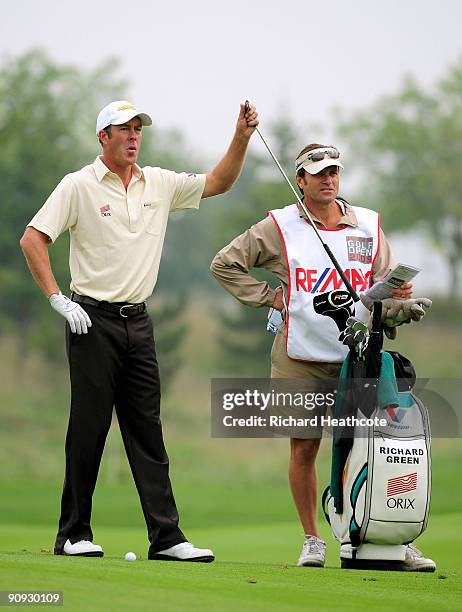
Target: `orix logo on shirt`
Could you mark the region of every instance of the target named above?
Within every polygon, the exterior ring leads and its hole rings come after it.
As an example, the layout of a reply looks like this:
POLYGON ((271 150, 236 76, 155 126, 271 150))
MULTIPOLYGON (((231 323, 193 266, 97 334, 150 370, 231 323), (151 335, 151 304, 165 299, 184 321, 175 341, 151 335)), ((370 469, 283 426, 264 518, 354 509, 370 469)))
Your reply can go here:
POLYGON ((349 261, 357 261, 363 263, 372 263, 373 238, 369 237, 346 236, 347 249, 349 261))
POLYGON ((100 213, 102 217, 110 217, 111 215, 110 206, 111 205, 107 204, 101 207, 100 208, 100 213))

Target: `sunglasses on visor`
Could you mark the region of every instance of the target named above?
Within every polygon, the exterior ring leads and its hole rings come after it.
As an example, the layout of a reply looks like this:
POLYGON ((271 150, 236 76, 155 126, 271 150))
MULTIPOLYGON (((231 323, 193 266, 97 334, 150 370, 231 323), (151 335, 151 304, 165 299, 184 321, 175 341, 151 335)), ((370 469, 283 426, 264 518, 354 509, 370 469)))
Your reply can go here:
POLYGON ((301 165, 307 161, 314 162, 318 162, 328 157, 332 159, 337 159, 341 156, 338 150, 334 148, 329 148, 327 149, 311 151, 306 153, 296 160, 296 168, 299 169, 301 165))

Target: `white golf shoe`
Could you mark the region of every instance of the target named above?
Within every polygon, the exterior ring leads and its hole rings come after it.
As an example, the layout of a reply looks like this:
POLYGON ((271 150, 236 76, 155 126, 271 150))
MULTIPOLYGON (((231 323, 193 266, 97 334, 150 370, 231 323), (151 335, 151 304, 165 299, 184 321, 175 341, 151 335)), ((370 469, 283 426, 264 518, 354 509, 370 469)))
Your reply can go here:
POLYGON ((167 549, 162 550, 155 553, 149 557, 152 560, 176 561, 193 562, 201 562, 205 563, 214 561, 215 557, 211 549, 202 549, 195 547, 191 542, 183 542, 167 549))
POLYGON ((104 554, 101 546, 85 540, 80 541, 73 544, 68 539, 63 548, 63 555, 72 556, 102 557, 104 554))
POLYGON ((403 563, 403 571, 428 572, 434 572, 436 569, 436 564, 432 559, 424 557, 420 550, 417 549, 413 544, 409 544, 406 548, 406 552, 405 559, 403 563))
POLYGON ((305 539, 297 565, 299 566, 312 567, 323 567, 325 562, 326 544, 324 541, 315 536, 309 535, 305 535, 305 539))

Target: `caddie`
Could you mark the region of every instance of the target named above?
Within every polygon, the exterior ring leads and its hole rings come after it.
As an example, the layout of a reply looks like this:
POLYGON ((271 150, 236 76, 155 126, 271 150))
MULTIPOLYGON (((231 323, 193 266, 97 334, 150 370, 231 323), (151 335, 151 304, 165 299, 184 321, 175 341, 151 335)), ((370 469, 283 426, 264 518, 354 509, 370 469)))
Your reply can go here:
POLYGON ((92 164, 65 176, 30 222, 20 242, 32 274, 53 308, 66 319, 66 342, 71 384, 71 406, 66 442, 66 468, 55 554, 74 556, 103 556, 103 547, 94 543, 91 522, 92 500, 105 441, 115 407, 126 451, 146 522, 150 544, 148 559, 209 562, 215 559, 211 549, 200 549, 191 544, 179 528, 179 518, 169 476, 169 460, 164 446, 160 414, 160 382, 151 320, 146 311, 146 301, 155 287, 169 212, 198 208, 201 199, 220 194, 230 189, 240 173, 250 137, 259 123, 255 106, 247 110, 241 105, 234 135, 225 156, 208 174, 178 173, 156 167, 139 167, 136 163, 142 140, 143 128, 152 124, 151 116, 128 101, 113 101, 103 108, 97 118, 95 131, 103 150, 92 164), (67 229, 70 235, 71 298, 62 294, 53 275, 47 249, 67 229))
MULTIPOLYGON (((322 249, 310 223, 297 203, 270 211, 267 217, 236 238, 216 255, 211 266, 212 273, 222 286, 242 303, 252 307, 271 307, 283 312, 283 322, 276 333, 271 355, 271 378, 276 379, 337 379, 348 350, 339 340, 339 333, 345 329, 347 319, 353 315, 367 319, 369 313, 361 303, 354 305, 338 273, 322 249), (251 276, 250 271, 256 267, 267 269, 276 276, 281 286, 277 290, 251 276)), ((357 293, 364 291, 387 274, 395 264, 389 243, 381 228, 379 215, 370 209, 354 206, 338 196, 341 164, 340 153, 336 147, 315 143, 305 147, 298 155, 295 163, 296 181, 315 223, 357 293)), ((316 519, 317 491, 316 458, 320 444, 319 433, 315 431, 305 439, 290 437, 289 480, 292 494, 304 533, 304 541, 298 562, 299 566, 324 566, 326 542, 319 538, 316 519)), ((412 283, 406 283, 392 292, 394 298, 407 299, 412 296, 412 283)), ((423 557, 413 548, 408 549, 408 563, 415 566, 423 557)), ((390 337, 395 330, 389 329, 390 337)))

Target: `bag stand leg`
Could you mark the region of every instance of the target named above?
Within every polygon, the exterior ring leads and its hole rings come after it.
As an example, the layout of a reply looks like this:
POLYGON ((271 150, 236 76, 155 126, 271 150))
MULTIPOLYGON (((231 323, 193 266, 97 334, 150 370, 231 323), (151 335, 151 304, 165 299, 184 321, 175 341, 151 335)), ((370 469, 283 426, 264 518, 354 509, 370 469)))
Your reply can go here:
POLYGON ((380 545, 365 543, 356 548, 349 544, 343 544, 340 550, 341 568, 348 569, 377 570, 398 571, 402 571, 405 558, 406 545, 380 545))

